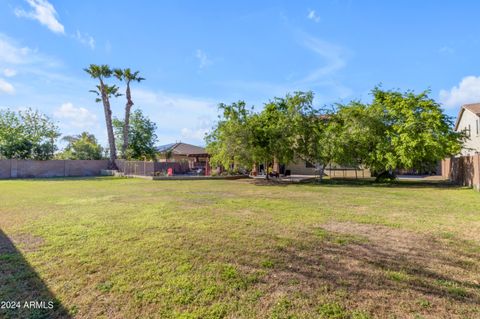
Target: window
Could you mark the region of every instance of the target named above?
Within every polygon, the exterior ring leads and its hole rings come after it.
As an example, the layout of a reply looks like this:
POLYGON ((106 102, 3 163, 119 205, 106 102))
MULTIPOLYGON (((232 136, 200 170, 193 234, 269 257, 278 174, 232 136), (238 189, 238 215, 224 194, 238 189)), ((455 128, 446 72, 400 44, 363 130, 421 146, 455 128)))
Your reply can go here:
POLYGON ((306 161, 306 168, 315 168, 315 165, 308 161, 306 161))
POLYGON ((476 134, 478 137, 479 133, 479 121, 477 118, 476 123, 476 134))

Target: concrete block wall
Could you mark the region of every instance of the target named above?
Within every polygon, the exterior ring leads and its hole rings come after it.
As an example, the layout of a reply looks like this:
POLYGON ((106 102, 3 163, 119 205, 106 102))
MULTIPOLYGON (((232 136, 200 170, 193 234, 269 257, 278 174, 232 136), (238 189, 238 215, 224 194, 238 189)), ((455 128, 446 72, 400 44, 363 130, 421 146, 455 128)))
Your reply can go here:
POLYGON ((108 168, 108 160, 49 160, 45 161, 27 160, 20 160, 13 159, 9 160, 0 160, 0 178, 31 178, 54 177, 94 176, 100 175, 100 171, 108 168))

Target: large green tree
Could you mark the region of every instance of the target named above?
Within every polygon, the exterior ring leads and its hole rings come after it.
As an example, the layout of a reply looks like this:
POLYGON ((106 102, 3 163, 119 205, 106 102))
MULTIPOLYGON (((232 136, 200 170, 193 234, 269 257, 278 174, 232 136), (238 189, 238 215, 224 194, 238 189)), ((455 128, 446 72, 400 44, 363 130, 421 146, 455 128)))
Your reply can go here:
POLYGON ((331 136, 334 148, 332 161, 341 165, 355 167, 366 164, 366 160, 375 149, 376 147, 383 139, 385 125, 380 120, 376 114, 369 105, 357 101, 353 101, 347 104, 337 104, 335 110, 328 117, 328 123, 329 129, 333 134, 331 136))
MULTIPOLYGON (((250 127, 252 134, 252 141, 251 145, 253 157, 255 162, 268 164, 277 162, 287 164, 295 159, 296 155, 296 144, 300 130, 298 126, 305 123, 298 120, 307 109, 311 108, 313 100, 313 92, 296 92, 292 95, 288 94, 283 98, 275 98, 266 104, 262 112, 252 115, 250 127)), ((268 173, 265 177, 268 178, 268 173)))
POLYGON ((369 117, 365 122, 365 126, 375 133, 375 146, 369 150, 365 160, 366 165, 378 173, 382 173, 400 168, 415 169, 427 169, 436 166, 439 160, 449 156, 457 154, 461 150, 463 134, 454 132, 451 118, 444 114, 439 104, 427 95, 431 92, 427 91, 416 94, 410 91, 404 92, 383 90, 376 87, 372 92, 373 99, 369 112, 369 117))
POLYGON ((130 85, 132 81, 136 82, 140 82, 146 79, 139 76, 139 71, 132 72, 130 68, 124 69, 115 69, 113 70, 115 77, 126 84, 126 89, 125 93, 126 99, 125 111, 123 133, 123 142, 121 150, 122 157, 126 158, 126 152, 128 148, 129 140, 128 141, 130 123, 130 119, 131 109, 134 104, 131 95, 131 90, 130 85))
POLYGON ((50 118, 40 112, 29 109, 22 111, 15 112, 8 110, 0 110, 0 157, 5 158, 25 159, 46 160, 52 158, 56 149, 56 140, 60 135, 58 128, 50 118))
POLYGON ((109 147, 109 158, 110 160, 109 167, 116 170, 116 166, 115 162, 117 154, 112 122, 112 113, 110 103, 110 98, 121 96, 118 92, 118 87, 114 85, 108 85, 105 81, 106 79, 111 77, 113 73, 112 69, 107 65, 100 65, 90 64, 88 68, 84 69, 91 77, 99 81, 99 85, 96 86, 97 90, 90 90, 97 95, 96 102, 102 102, 104 110, 107 132, 109 147))
POLYGON ((228 169, 238 170, 240 168, 250 168, 253 164, 253 160, 251 150, 251 138, 252 136, 250 126, 251 110, 247 109, 245 101, 241 101, 228 105, 223 103, 219 105, 219 109, 222 113, 214 129, 206 136, 207 152, 211 155, 209 163, 213 166, 222 166, 228 169))
POLYGON ((230 105, 220 105, 223 115, 211 134, 207 136, 207 148, 212 157, 212 163, 228 167, 232 164, 270 163, 275 161, 283 163, 288 163, 297 157, 316 165, 322 178, 324 169, 331 163, 355 167, 362 165, 381 175, 390 174, 396 169, 401 168, 425 170, 436 165, 439 160, 458 153, 461 149, 463 134, 453 132, 451 119, 444 114, 439 104, 428 96, 428 91, 417 94, 410 92, 386 91, 376 88, 372 91, 373 101, 369 104, 363 104, 358 101, 353 101, 347 104, 338 104, 330 109, 320 109, 313 107, 313 92, 297 92, 284 98, 275 98, 267 104, 261 112, 257 113, 246 110, 244 101, 230 105))
POLYGON ((103 149, 99 143, 94 135, 87 132, 82 132, 80 135, 66 136, 61 139, 68 143, 63 152, 58 155, 58 158, 64 159, 81 160, 97 160, 102 159, 103 149))
POLYGON ((295 151, 294 145, 297 132, 295 118, 299 112, 312 104, 313 96, 311 92, 297 92, 282 98, 275 98, 266 104, 263 110, 258 113, 246 108, 245 102, 241 101, 230 105, 220 104, 219 108, 223 113, 213 130, 206 138, 208 152, 211 156, 211 165, 221 165, 226 168, 232 167, 236 169, 241 167, 250 169, 254 163, 263 163, 267 165, 273 162, 282 163, 288 163, 294 159, 295 151))
POLYGON ((295 132, 291 146, 295 151, 296 156, 315 165, 321 181, 323 177, 325 168, 334 161, 338 157, 339 145, 338 132, 339 128, 338 124, 333 117, 333 112, 326 109, 321 110, 313 108, 313 106, 307 104, 302 108, 297 110, 296 114, 292 117, 293 123, 293 131, 295 132))
MULTIPOLYGON (((126 150, 126 159, 130 159, 143 160, 147 159, 154 160, 156 159, 156 152, 155 145, 157 141, 156 129, 157 129, 156 124, 143 114, 141 110, 136 110, 132 113, 129 125, 128 146, 126 150)), ((125 122, 122 120, 115 118, 113 121, 113 125, 115 129, 115 133, 118 146, 122 148, 124 139, 123 135, 125 122)))

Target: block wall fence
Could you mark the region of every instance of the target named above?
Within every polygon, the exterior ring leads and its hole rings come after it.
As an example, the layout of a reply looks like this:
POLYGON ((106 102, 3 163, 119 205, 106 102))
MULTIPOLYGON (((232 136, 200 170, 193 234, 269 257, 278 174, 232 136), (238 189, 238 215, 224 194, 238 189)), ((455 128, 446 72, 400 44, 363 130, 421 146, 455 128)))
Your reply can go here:
POLYGON ((442 161, 442 177, 451 181, 456 184, 464 186, 468 186, 480 191, 480 154, 470 156, 464 156, 448 158, 442 161))
POLYGON ((100 175, 101 171, 108 168, 108 160, 48 160, 44 161, 30 160, 21 160, 11 159, 9 160, 0 160, 0 178, 6 179, 9 178, 29 178, 62 177, 87 176, 95 176, 100 175))

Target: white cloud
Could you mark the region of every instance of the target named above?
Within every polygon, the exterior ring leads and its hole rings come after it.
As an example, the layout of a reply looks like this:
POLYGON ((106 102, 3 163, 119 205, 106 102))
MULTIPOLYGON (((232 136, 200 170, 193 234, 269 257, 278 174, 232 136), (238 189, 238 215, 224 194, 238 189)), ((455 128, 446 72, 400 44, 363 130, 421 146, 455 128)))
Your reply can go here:
POLYGON ((450 90, 441 90, 439 95, 441 103, 448 108, 455 108, 460 106, 464 104, 475 103, 480 102, 480 77, 472 76, 468 76, 463 78, 457 86, 453 86, 450 90))
POLYGON ((328 75, 332 75, 332 74, 346 66, 345 55, 344 49, 336 45, 312 36, 306 35, 302 35, 302 39, 303 45, 314 52, 318 55, 325 61, 325 65, 314 70, 304 78, 301 82, 312 82, 320 79, 328 75))
POLYGON ((0 79, 0 93, 13 94, 15 93, 15 89, 12 84, 11 84, 5 80, 1 78, 0 79))
POLYGON ((19 47, 13 40, 2 34, 0 34, 0 63, 17 64, 25 64, 29 63, 34 55, 34 51, 27 47, 19 47))
POLYGON ((294 73, 283 79, 279 78, 275 81, 259 81, 254 79, 240 80, 225 80, 214 84, 223 86, 232 91, 234 96, 243 96, 253 94, 258 97, 254 104, 258 106, 273 96, 283 96, 288 92, 312 90, 316 92, 314 99, 322 103, 333 102, 348 98, 354 92, 337 78, 337 73, 347 66, 347 58, 351 54, 348 49, 338 45, 312 36, 299 29, 294 29, 293 34, 298 44, 306 48, 314 54, 314 61, 319 59, 320 66, 314 66, 309 69, 296 69, 294 73))
POLYGON ((81 32, 77 30, 75 36, 74 34, 74 38, 84 45, 90 47, 90 49, 94 50, 95 48, 95 40, 93 37, 86 33, 81 33, 81 32))
POLYGON ((204 145, 204 133, 208 131, 217 117, 217 102, 207 99, 141 89, 132 89, 132 97, 136 105, 157 124, 158 128, 159 144, 166 144, 180 139, 186 142, 200 145, 204 145))
POLYGON ((39 78, 50 81, 57 80, 64 84, 68 80, 71 82, 73 78, 67 79, 67 77, 54 71, 53 69, 63 65, 60 60, 41 54, 38 50, 23 46, 13 39, 5 35, 0 33, 0 76, 12 77, 19 73, 30 75, 30 79, 39 78))
POLYGON ((13 69, 7 68, 6 67, 3 71, 4 76, 7 77, 12 77, 16 75, 17 73, 17 71, 13 69))
POLYGON ((15 9, 15 15, 18 17, 23 17, 39 21, 43 25, 55 33, 64 34, 64 26, 58 21, 57 17, 57 13, 53 5, 46 0, 26 0, 33 10, 28 12, 24 10, 19 8, 15 9))
MULTIPOLYGON (((158 92, 142 89, 132 89, 132 96, 134 99, 135 104, 140 106, 145 104, 157 107, 167 111, 171 111, 176 113, 184 111, 189 112, 201 112, 208 111, 212 109, 216 110, 217 104, 212 101, 204 99, 187 97, 181 95, 169 94, 162 92, 158 92)), ((179 114, 182 116, 185 114, 179 114)))
POLYGON ((451 54, 455 53, 455 50, 452 48, 448 46, 444 46, 442 47, 438 50, 439 52, 439 53, 447 55, 451 55, 451 54))
POLYGON ((320 21, 320 17, 317 14, 315 10, 308 10, 308 13, 307 18, 317 23, 320 21))
POLYGON ((192 139, 197 140, 199 141, 204 139, 205 135, 209 132, 209 128, 202 128, 193 130, 189 128, 182 128, 181 131, 182 139, 192 139))
POLYGON ((205 52, 200 49, 197 49, 196 52, 196 57, 199 61, 199 68, 202 69, 212 64, 213 63, 208 57, 205 52))
POLYGON ((85 128, 94 126, 98 125, 97 116, 93 113, 87 109, 82 107, 76 107, 70 102, 68 102, 63 104, 58 108, 54 111, 54 117, 66 121, 65 124, 78 128, 85 128))

